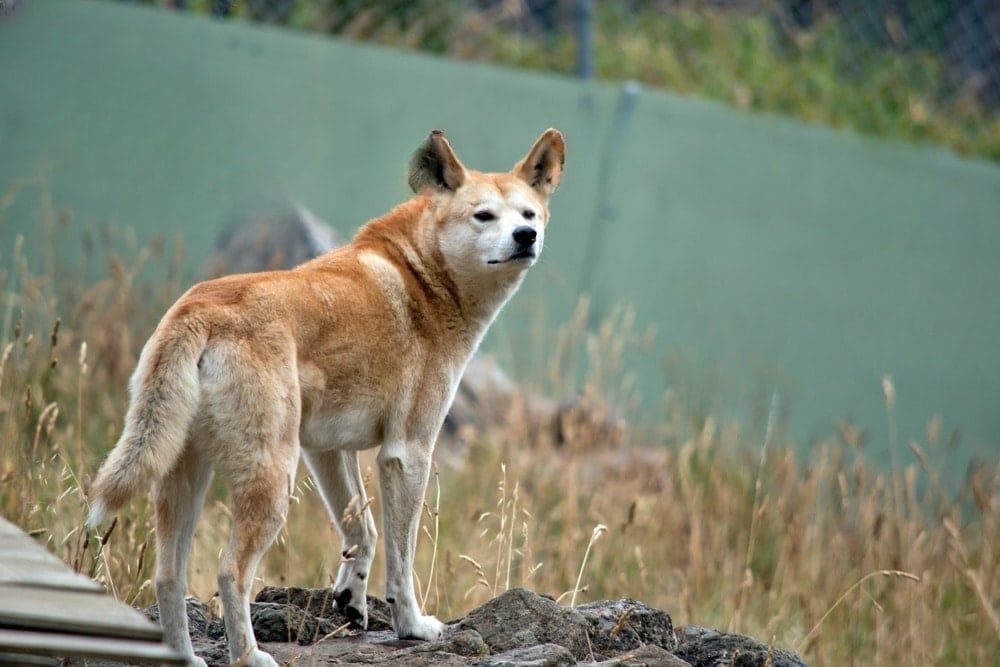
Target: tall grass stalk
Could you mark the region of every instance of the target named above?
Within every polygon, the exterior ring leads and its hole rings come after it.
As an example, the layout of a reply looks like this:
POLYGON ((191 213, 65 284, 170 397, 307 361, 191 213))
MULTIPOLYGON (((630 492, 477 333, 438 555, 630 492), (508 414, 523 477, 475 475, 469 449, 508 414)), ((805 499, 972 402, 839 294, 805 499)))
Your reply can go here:
POLYGON ((911 573, 893 570, 879 570, 868 574, 863 577, 850 586, 830 607, 820 618, 796 647, 795 650, 800 653, 804 651, 811 641, 817 634, 823 624, 840 604, 844 602, 853 591, 857 589, 870 579, 881 576, 892 577, 900 577, 917 582, 921 581, 919 577, 911 573))
POLYGON ((585 551, 577 578, 572 593, 570 600, 570 607, 575 607, 577 594, 581 590, 580 587, 583 575, 591 549, 598 539, 607 532, 607 527, 602 524, 598 524, 593 530, 585 551))
POLYGON ((437 577, 438 544, 440 535, 440 510, 441 492, 440 475, 436 465, 434 469, 435 492, 435 502, 432 514, 433 530, 433 534, 430 533, 424 525, 424 531, 432 545, 432 551, 431 560, 427 577, 427 586, 421 601, 421 610, 425 611, 428 596, 433 585, 436 591, 437 577))
POLYGON ((730 621, 729 630, 734 632, 739 626, 739 621, 744 599, 744 593, 753 584, 753 576, 751 561, 756 543, 758 520, 758 515, 761 510, 760 499, 762 484, 762 477, 767 459, 767 452, 777 420, 778 400, 778 395, 776 391, 772 396, 763 441, 761 446, 760 457, 754 483, 754 493, 751 508, 751 519, 746 552, 743 578, 737 592, 737 599, 734 613, 730 621))

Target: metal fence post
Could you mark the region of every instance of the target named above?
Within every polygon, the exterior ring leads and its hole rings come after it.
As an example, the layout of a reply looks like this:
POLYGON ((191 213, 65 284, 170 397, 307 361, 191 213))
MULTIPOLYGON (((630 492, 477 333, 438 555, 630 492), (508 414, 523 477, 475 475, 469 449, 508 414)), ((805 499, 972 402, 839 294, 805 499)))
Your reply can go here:
POLYGON ((617 213, 612 203, 613 183, 616 161, 621 153, 624 141, 634 117, 641 88, 636 81, 628 81, 621 87, 610 130, 599 157, 597 179, 597 196, 595 204, 595 212, 584 251, 584 259, 578 283, 578 294, 587 293, 591 295, 591 309, 590 316, 595 323, 599 318, 605 305, 603 302, 605 295, 598 292, 601 286, 593 280, 601 261, 603 247, 608 235, 609 229, 617 217, 617 213))
POLYGON ((576 0, 575 13, 577 36, 577 75, 582 79, 586 80, 591 78, 593 74, 593 29, 595 0, 576 0))

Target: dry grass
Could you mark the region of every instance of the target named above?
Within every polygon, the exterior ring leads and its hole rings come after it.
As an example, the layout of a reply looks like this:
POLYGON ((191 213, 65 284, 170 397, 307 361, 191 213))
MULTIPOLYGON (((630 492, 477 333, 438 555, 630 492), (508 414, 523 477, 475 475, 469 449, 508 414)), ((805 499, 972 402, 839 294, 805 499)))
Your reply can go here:
MULTIPOLYGON (((896 452, 898 470, 890 475, 869 468, 850 431, 815 447, 807 457, 780 436, 750 437, 737 425, 698 418, 676 399, 668 402, 654 436, 630 432, 624 445, 609 445, 584 422, 566 425, 566 441, 558 445, 522 426, 517 401, 500 423, 468 429, 439 448, 462 455, 444 457, 430 488, 416 567, 425 609, 452 619, 508 587, 522 586, 577 601, 628 595, 671 611, 676 624, 693 623, 739 630, 801 651, 812 665, 992 664, 1000 645, 1000 507, 1000 466, 975 469, 957 495, 943 488, 923 452, 943 446, 936 420, 930 423, 926 441, 896 452)), ((175 262, 161 248, 129 248, 128 236, 109 234, 97 239, 101 247, 125 247, 122 257, 112 252, 96 280, 59 268, 51 251, 41 276, 28 271, 19 248, 4 248, 0 287, 0 513, 26 529, 76 568, 104 581, 117 597, 139 606, 152 602, 152 517, 146 499, 137 499, 102 535, 83 532, 87 483, 117 434, 125 408, 124 388, 139 348, 164 307, 181 291, 175 262)), ((581 315, 557 332, 543 385, 569 384, 589 398, 628 399, 628 382, 622 382, 622 353, 636 336, 628 310, 624 310, 593 332, 581 315)), ((257 573, 263 584, 325 585, 338 564, 340 548, 306 474, 301 474, 289 522, 257 573)), ((214 596, 216 563, 229 530, 224 488, 218 481, 208 500, 192 557, 191 590, 204 600, 214 596)), ((43 200, 40 217, 53 240, 63 234, 67 218, 43 200)), ((379 513, 377 485, 368 473, 369 492, 379 513)), ((87 264, 105 264, 88 254, 87 264)))

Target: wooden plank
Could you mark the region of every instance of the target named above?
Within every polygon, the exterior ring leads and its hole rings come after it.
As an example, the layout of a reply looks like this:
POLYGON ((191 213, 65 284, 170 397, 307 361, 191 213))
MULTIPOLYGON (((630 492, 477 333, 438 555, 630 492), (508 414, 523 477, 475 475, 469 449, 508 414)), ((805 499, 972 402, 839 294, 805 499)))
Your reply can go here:
POLYGON ((25 533, 18 527, 0 516, 0 537, 12 535, 24 535, 25 533))
POLYGON ((18 660, 17 656, 41 656, 32 659, 34 665, 46 657, 71 657, 98 658, 148 664, 184 664, 183 657, 162 643, 162 629, 138 612, 104 594, 100 585, 73 571, 17 527, 0 517, 0 663, 9 664, 8 658, 25 665, 28 657, 18 660))
POLYGON ((60 667, 62 659, 51 657, 35 655, 22 654, 16 654, 0 652, 0 665, 16 665, 19 667, 29 667, 33 665, 39 665, 47 667, 60 667))
POLYGON ((85 576, 74 572, 66 565, 14 525, 0 517, 0 584, 15 584, 98 592, 104 591, 102 586, 85 576))
POLYGON ((22 554, 9 555, 4 549, 0 548, 0 584, 30 586, 101 593, 105 591, 100 584, 70 570, 56 567, 48 563, 38 561, 22 554))
POLYGON ((0 629, 0 654, 5 652, 56 657, 76 657, 97 658, 142 664, 184 664, 184 658, 177 652, 162 644, 134 640, 99 638, 57 633, 46 633, 16 630, 0 629))
POLYGON ((0 627, 35 629, 123 638, 130 638, 159 641, 163 638, 160 627, 135 610, 106 595, 89 592, 41 588, 3 584, 0 588, 0 627))

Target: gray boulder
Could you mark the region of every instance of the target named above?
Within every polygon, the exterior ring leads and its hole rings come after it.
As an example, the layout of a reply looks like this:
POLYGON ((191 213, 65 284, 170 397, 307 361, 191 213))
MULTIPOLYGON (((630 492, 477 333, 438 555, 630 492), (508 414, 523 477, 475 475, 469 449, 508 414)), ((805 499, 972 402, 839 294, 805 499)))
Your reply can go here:
MULTIPOLYGON (((330 602, 328 589, 282 588, 264 588, 251 606, 251 619, 258 642, 282 664, 324 664, 405 666, 470 665, 572 665, 578 662, 611 667, 805 667, 801 657, 742 635, 727 634, 691 625, 674 630, 669 615, 630 598, 589 603, 576 608, 561 607, 550 598, 519 588, 508 591, 448 626, 438 641, 400 640, 390 628, 388 604, 378 598, 368 597, 370 628, 367 633, 350 627, 334 637, 318 641, 349 621, 330 602)), ((187 612, 195 651, 211 665, 227 665, 224 626, 207 605, 193 598, 187 598, 187 612)), ((156 605, 144 611, 150 618, 159 619, 156 605)), ((115 663, 89 661, 91 667, 109 667, 115 663)))
POLYGON ((483 666, 498 667, 563 667, 576 664, 576 660, 569 650, 556 644, 542 644, 535 646, 511 649, 491 656, 478 664, 483 666))
MULTIPOLYGON (((189 595, 185 600, 186 612, 188 620, 189 630, 192 636, 207 636, 211 617, 208 607, 205 603, 189 595)), ((161 619, 157 603, 141 611, 150 619, 158 623, 161 619)))
POLYGON ((569 650, 576 659, 587 659, 591 653, 588 634, 591 625, 578 611, 558 605, 552 600, 522 588, 514 588, 491 600, 470 613, 458 623, 460 628, 477 630, 492 651, 501 652, 544 644, 556 644, 569 650))
POLYGON ((284 643, 261 643, 262 649, 270 653, 280 664, 295 665, 326 664, 349 665, 380 665, 406 667, 449 665, 469 665, 480 661, 489 651, 482 639, 473 631, 449 633, 439 641, 425 642, 414 640, 398 640, 392 632, 379 631, 364 633, 357 632, 305 647, 284 643))
POLYGON ((647 645, 602 662, 593 663, 596 667, 691 667, 691 665, 659 646, 647 645))
POLYGON ((676 631, 678 645, 673 653, 695 667, 805 667, 804 661, 797 655, 789 651, 776 649, 752 638, 743 635, 724 633, 696 626, 683 626, 676 631))
MULTIPOLYGON (((190 635, 196 641, 200 640, 213 641, 224 639, 225 632, 223 620, 213 615, 207 604, 192 596, 188 596, 185 600, 190 635)), ((158 605, 153 605, 140 611, 152 620, 158 623, 160 619, 158 605)))
POLYGON ((479 657, 489 655, 489 648, 479 633, 473 630, 465 630, 450 628, 445 633, 444 637, 439 641, 431 644, 438 644, 437 649, 446 652, 467 657, 479 657))
MULTIPOLYGON (((321 619, 329 619, 337 627, 351 621, 339 608, 334 605, 330 588, 301 588, 295 587, 281 588, 268 586, 263 588, 256 596, 255 603, 272 603, 293 606, 321 619)), ((388 603, 378 598, 368 595, 367 599, 368 615, 368 631, 391 630, 391 613, 388 603)))
MULTIPOLYGON (((187 616, 192 643, 196 654, 202 657, 211 665, 228 663, 227 651, 225 647, 225 629, 222 619, 214 616, 211 612, 209 606, 197 599, 189 596, 185 599, 187 616)), ((153 621, 159 622, 159 606, 155 604, 140 611, 153 621)), ((117 665, 118 663, 94 661, 85 661, 89 667, 103 667, 103 665, 117 665)))
POLYGON ((218 238, 212 253, 202 266, 201 273, 207 278, 215 278, 223 275, 289 268, 296 266, 343 244, 343 240, 335 231, 306 208, 298 204, 291 204, 245 216, 240 216, 224 229, 218 238))
POLYGON ((332 632, 339 626, 329 619, 319 618, 297 607, 287 604, 256 602, 251 604, 251 621, 256 639, 260 642, 286 642, 302 644, 311 644, 332 632))
POLYGON ((593 650, 602 655, 615 656, 648 645, 656 646, 671 652, 677 645, 670 616, 664 612, 629 598, 621 598, 614 601, 599 601, 580 606, 575 609, 591 624, 590 634, 593 650))

